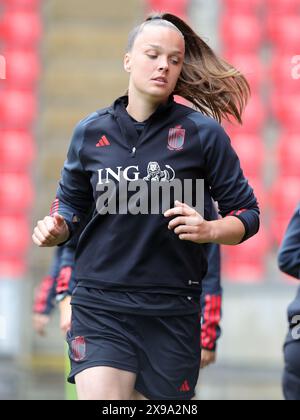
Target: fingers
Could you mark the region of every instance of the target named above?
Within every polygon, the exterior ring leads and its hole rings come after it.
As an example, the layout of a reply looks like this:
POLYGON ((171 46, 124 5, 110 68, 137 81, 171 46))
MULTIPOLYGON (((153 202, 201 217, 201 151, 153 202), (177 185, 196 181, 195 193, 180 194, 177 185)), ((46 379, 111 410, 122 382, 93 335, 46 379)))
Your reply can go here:
POLYGON ((175 201, 175 207, 168 210, 163 214, 165 215, 163 216, 168 217, 176 215, 193 216, 194 216, 198 214, 195 210, 188 206, 187 204, 179 202, 180 201, 175 201))
POLYGON ((49 245, 55 240, 55 237, 50 233, 46 224, 45 221, 39 221, 37 225, 34 230, 33 239, 34 243, 35 243, 40 246, 49 245))
POLYGON ((45 224, 45 220, 37 222, 37 225, 39 232, 38 232, 40 236, 36 235, 41 240, 55 239, 55 238, 50 232, 46 223, 45 224))
POLYGON ((206 361, 202 360, 201 359, 200 369, 204 369, 204 368, 208 366, 206 365, 208 365, 206 361))
POLYGON ((168 227, 168 229, 173 229, 180 225, 183 225, 188 223, 188 217, 182 216, 178 217, 177 217, 169 222, 168 227))
POLYGON ((33 242, 40 247, 44 246, 43 245, 39 239, 34 235, 36 234, 33 234, 32 237, 33 242))
POLYGON ((203 218, 199 215, 195 216, 191 216, 187 217, 183 216, 177 217, 169 222, 168 227, 170 229, 175 229, 177 226, 184 225, 195 227, 199 227, 203 222, 203 218))
POLYGON ((55 238, 49 231, 49 229, 45 222, 46 221, 39 221, 37 225, 34 229, 34 231, 32 237, 34 243, 41 247, 44 246, 51 246, 52 242, 56 239, 55 238))
POLYGON ((175 207, 166 211, 163 215, 166 217, 174 216, 179 215, 168 223, 168 229, 170 230, 174 229, 174 233, 178 235, 180 240, 184 240, 196 242, 207 243, 207 238, 201 238, 201 230, 204 223, 205 222, 202 216, 194 209, 190 207, 186 204, 175 200, 175 207))
POLYGON ((215 352, 204 350, 202 350, 201 361, 200 368, 203 369, 212 364, 215 363, 216 359, 216 355, 215 352))
POLYGON ((196 226, 184 225, 180 225, 174 229, 174 233, 178 235, 187 233, 188 234, 198 233, 198 227, 196 226))
POLYGON ((33 242, 40 247, 49 247, 57 245, 59 238, 64 234, 64 230, 67 230, 66 226, 67 226, 65 221, 63 217, 57 213, 55 213, 54 217, 50 216, 47 216, 42 220, 38 222, 34 230, 32 237, 33 242))
MULTIPOLYGON (((180 240, 192 241, 195 242, 200 243, 199 239, 197 234, 190 234, 184 233, 186 234, 181 234, 178 236, 180 240)), ((205 241, 201 243, 205 243, 208 241, 205 241)))
POLYGON ((54 217, 55 225, 58 227, 63 227, 65 224, 65 220, 63 216, 62 216, 57 213, 55 213, 53 217, 54 217))

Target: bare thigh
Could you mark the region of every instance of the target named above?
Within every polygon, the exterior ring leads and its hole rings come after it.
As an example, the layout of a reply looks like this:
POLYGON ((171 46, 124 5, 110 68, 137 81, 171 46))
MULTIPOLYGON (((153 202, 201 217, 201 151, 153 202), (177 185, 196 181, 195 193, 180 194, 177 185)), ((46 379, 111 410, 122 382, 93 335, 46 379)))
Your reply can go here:
POLYGON ((145 396, 138 392, 139 391, 134 390, 131 397, 131 400, 148 400, 145 396))
POLYGON ((136 379, 136 375, 135 373, 110 367, 100 366, 86 369, 75 376, 76 387, 79 400, 130 400, 133 392, 136 379))

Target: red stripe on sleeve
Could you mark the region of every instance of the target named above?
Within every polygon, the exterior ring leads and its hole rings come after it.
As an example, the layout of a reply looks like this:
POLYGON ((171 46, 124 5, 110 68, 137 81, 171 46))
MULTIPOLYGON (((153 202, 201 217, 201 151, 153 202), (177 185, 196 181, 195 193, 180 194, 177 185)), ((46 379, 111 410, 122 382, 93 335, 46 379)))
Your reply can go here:
POLYGON ((201 340, 202 346, 208 349, 213 349, 215 345, 217 337, 217 328, 220 322, 221 318, 221 306, 222 300, 221 296, 207 295, 205 298, 205 304, 204 321, 202 325, 201 340))
POLYGON ((47 306, 47 302, 49 295, 51 289, 52 289, 55 279, 50 276, 46 276, 42 281, 40 285, 37 289, 35 298, 34 302, 33 311, 37 313, 42 313, 46 310, 47 306))
POLYGON ((70 267, 63 267, 61 270, 57 279, 57 286, 56 290, 57 294, 60 294, 67 291, 69 286, 70 281, 72 274, 72 268, 70 267))

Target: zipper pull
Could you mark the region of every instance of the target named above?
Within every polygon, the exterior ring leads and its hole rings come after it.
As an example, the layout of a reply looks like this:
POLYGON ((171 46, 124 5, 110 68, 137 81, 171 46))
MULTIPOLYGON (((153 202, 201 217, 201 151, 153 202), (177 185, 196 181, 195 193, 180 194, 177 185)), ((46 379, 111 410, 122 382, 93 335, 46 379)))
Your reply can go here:
POLYGON ((199 285, 199 282, 194 282, 196 281, 189 280, 188 283, 190 285, 199 285))
POLYGON ((133 147, 131 153, 131 157, 135 157, 136 153, 136 147, 133 147))

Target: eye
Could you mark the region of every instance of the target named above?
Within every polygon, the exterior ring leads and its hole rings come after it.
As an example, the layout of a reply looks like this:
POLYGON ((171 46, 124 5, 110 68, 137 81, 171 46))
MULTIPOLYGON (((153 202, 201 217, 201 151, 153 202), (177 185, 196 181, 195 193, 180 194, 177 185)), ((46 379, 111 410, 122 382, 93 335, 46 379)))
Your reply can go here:
POLYGON ((147 54, 147 56, 151 59, 156 59, 157 57, 158 56, 154 55, 147 54))
POLYGON ((179 64, 179 60, 176 58, 175 58, 171 60, 172 64, 176 64, 175 65, 179 64))

